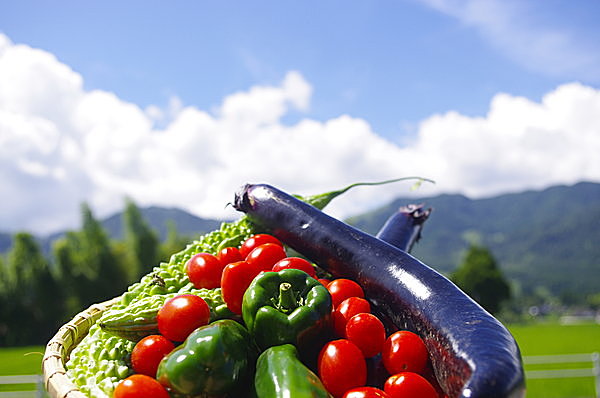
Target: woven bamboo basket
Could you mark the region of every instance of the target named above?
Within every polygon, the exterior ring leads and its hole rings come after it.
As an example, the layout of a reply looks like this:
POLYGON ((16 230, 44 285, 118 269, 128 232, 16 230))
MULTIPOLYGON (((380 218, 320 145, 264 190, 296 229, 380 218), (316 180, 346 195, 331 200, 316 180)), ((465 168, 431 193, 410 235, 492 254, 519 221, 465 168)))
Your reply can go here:
POLYGON ((112 299, 92 306, 76 315, 71 321, 61 327, 47 345, 43 359, 42 364, 44 386, 51 398, 87 398, 78 388, 69 378, 66 373, 65 365, 68 360, 70 353, 76 346, 87 334, 90 328, 99 318, 104 312, 120 299, 120 296, 112 299))

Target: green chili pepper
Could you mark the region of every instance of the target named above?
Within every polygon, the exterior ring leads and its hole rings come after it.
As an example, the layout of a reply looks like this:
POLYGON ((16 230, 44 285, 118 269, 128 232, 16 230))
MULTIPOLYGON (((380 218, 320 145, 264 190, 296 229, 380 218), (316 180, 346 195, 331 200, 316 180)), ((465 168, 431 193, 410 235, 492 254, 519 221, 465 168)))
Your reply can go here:
POLYGON ((296 347, 290 344, 270 347, 261 354, 257 361, 254 382, 255 393, 258 398, 284 398, 288 397, 301 398, 328 398, 330 396, 320 380, 311 370, 300 361, 296 347))
POLYGON ((157 372, 157 378, 160 383, 177 393, 193 395, 221 395, 231 393, 240 388, 246 389, 251 376, 256 356, 256 350, 246 329, 240 324, 235 321, 227 319, 217 321, 197 329, 189 335, 184 343, 169 354, 160 362, 157 372))
POLYGON ((260 348, 265 349, 273 345, 292 344, 303 347, 307 342, 321 334, 328 325, 332 306, 331 296, 326 288, 319 282, 303 271, 295 269, 285 269, 278 272, 266 272, 256 277, 245 292, 242 304, 242 314, 244 322, 260 348))

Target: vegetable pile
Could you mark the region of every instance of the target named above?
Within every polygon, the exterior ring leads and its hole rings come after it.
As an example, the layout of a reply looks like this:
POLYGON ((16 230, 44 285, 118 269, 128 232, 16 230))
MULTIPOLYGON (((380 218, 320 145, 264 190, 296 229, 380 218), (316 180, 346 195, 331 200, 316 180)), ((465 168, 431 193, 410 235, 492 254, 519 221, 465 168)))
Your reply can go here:
MULTIPOLYGON (((404 397, 440 398, 455 396, 464 381, 464 366, 448 355, 446 359, 457 371, 457 380, 454 385, 449 367, 440 363, 439 352, 446 349, 443 338, 434 347, 427 329, 405 322, 413 316, 414 308, 406 308, 407 314, 399 314, 393 293, 380 286, 377 277, 368 278, 373 261, 385 261, 377 250, 362 247, 360 256, 337 240, 364 240, 356 230, 341 231, 339 225, 321 217, 320 209, 349 188, 300 200, 269 188, 264 197, 255 195, 247 185, 236 197, 234 207, 246 213, 240 220, 222 225, 220 230, 205 235, 136 283, 104 314, 70 355, 67 373, 83 392, 92 397, 259 397, 332 397, 337 398, 404 397), (357 269, 344 270, 360 261, 357 269), (306 208, 315 210, 316 214, 306 214, 306 208)), ((379 234, 382 240, 369 236, 388 250, 406 254, 416 239, 427 213, 411 225, 408 217, 393 215, 379 234)))
POLYGON ((254 394, 258 397, 358 397, 376 396, 437 398, 439 389, 428 365, 428 352, 421 338, 410 331, 397 331, 388 335, 382 322, 374 315, 360 285, 348 278, 326 279, 324 271, 304 258, 287 255, 284 245, 274 236, 267 234, 254 234, 239 246, 224 247, 215 255, 204 252, 195 254, 186 262, 185 271, 193 287, 186 293, 168 294, 158 310, 147 300, 140 299, 131 309, 135 310, 133 318, 127 318, 123 309, 106 315, 99 322, 101 330, 138 342, 132 348, 130 362, 134 374, 117 383, 114 398, 138 397, 168 397, 169 393, 187 396, 243 396, 254 394), (379 362, 390 376, 380 388, 367 385, 369 359, 372 366, 379 362), (138 309, 141 303, 149 304, 147 309, 138 309))

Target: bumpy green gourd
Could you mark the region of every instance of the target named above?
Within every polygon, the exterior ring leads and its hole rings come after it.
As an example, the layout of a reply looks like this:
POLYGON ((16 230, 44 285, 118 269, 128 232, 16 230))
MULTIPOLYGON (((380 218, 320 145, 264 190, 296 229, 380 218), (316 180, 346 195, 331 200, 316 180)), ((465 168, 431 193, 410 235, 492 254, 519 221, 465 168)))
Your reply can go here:
POLYGON ((220 229, 206 234, 190 244, 183 250, 172 255, 168 263, 162 263, 151 272, 143 277, 139 282, 132 284, 122 296, 121 301, 116 308, 123 308, 135 301, 152 295, 173 293, 178 291, 190 282, 185 271, 185 264, 195 254, 202 252, 215 254, 222 248, 228 246, 237 246, 248 237, 258 232, 258 228, 245 217, 243 217, 236 221, 228 223, 222 223, 220 229))
POLYGON ((110 397, 117 383, 132 373, 129 367, 129 358, 135 343, 103 332, 98 325, 93 325, 82 343, 76 346, 72 352, 67 367, 67 375, 79 388, 85 394, 93 398, 105 398, 110 397))
POLYGON ((203 298, 209 306, 211 312, 210 317, 210 321, 227 318, 232 318, 236 315, 229 310, 222 297, 220 288, 212 289, 195 289, 192 284, 189 283, 175 293, 149 296, 142 298, 123 308, 107 310, 98 321, 102 330, 116 336, 124 338, 132 341, 137 341, 142 338, 151 334, 158 334, 157 314, 164 303, 167 300, 181 294, 194 294, 203 298))

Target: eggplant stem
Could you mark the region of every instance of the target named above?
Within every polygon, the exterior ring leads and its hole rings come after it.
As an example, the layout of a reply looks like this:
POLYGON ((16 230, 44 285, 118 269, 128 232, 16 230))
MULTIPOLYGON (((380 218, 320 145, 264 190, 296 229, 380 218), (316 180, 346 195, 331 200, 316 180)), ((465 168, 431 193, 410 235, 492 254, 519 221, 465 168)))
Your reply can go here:
POLYGON ((321 194, 305 197, 298 195, 293 195, 296 197, 308 203, 321 210, 330 203, 330 201, 355 187, 362 186, 374 186, 387 184, 395 182, 411 180, 416 180, 415 187, 419 186, 424 182, 429 182, 435 185, 435 181, 427 178, 415 176, 410 176, 408 177, 404 177, 375 182, 359 182, 351 184, 341 189, 321 194))

